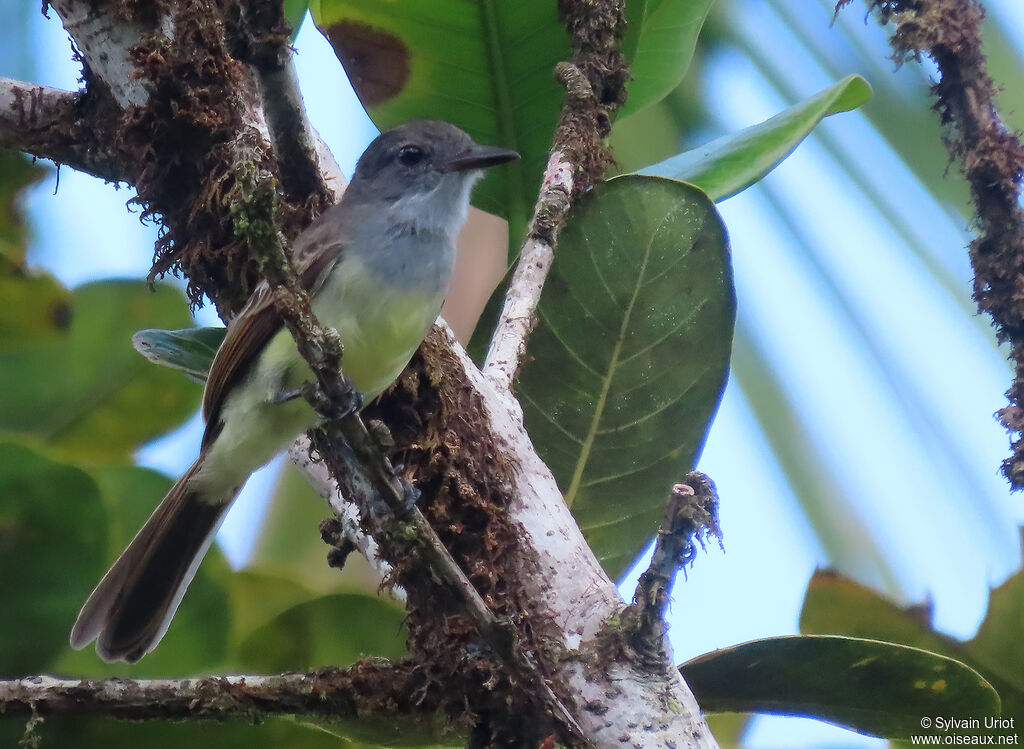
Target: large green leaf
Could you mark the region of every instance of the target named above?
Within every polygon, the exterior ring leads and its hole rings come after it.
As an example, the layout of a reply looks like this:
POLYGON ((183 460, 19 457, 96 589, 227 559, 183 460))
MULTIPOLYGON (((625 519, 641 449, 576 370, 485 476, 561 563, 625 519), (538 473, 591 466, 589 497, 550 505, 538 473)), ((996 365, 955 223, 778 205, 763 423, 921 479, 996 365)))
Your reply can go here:
POLYGON ((683 180, 698 186, 717 202, 732 196, 760 180, 787 157, 825 116, 858 108, 871 97, 871 86, 859 75, 850 75, 839 82, 762 123, 715 140, 705 145, 641 170, 645 174, 658 175, 683 180))
POLYGON ((619 117, 625 117, 663 99, 681 82, 688 68, 703 24, 716 0, 635 0, 626 4, 625 10, 627 25, 621 46, 622 52, 630 62, 631 79, 627 84, 628 99, 619 113, 619 117))
POLYGON ((59 449, 63 453, 93 460, 122 460, 143 443, 182 422, 196 406, 202 391, 176 374, 153 367, 131 349, 131 336, 140 326, 183 327, 190 322, 185 300, 177 290, 161 285, 152 293, 143 282, 106 281, 84 285, 74 290, 71 307, 71 323, 64 335, 26 343, 0 352, 0 392, 5 393, 5 405, 0 414, 0 429, 31 435, 59 449))
POLYGON ((288 577, 264 570, 248 568, 234 573, 228 579, 232 623, 231 644, 228 667, 234 669, 238 648, 252 632, 266 624, 284 611, 305 601, 312 600, 315 596, 309 588, 293 577, 288 577))
POLYGON ((832 636, 795 636, 757 640, 703 655, 680 666, 681 673, 704 711, 753 712, 801 716, 824 720, 862 733, 891 738, 907 738, 921 733, 921 717, 938 715, 965 718, 999 715, 1000 699, 991 685, 974 670, 956 660, 924 650, 873 640, 832 636))
POLYGON ((20 676, 47 670, 53 658, 69 648, 67 638, 80 605, 105 569, 107 545, 107 518, 96 481, 80 468, 52 459, 27 446, 7 440, 0 442, 0 590, 4 591, 0 627, 0 677, 20 676))
POLYGON ((447 120, 462 127, 480 142, 516 148, 524 158, 491 172, 473 194, 478 207, 511 220, 514 235, 524 227, 538 188, 562 98, 562 88, 553 75, 555 64, 570 57, 568 36, 558 19, 557 4, 546 0, 407 0, 401 3, 384 3, 377 0, 314 0, 310 7, 317 26, 331 42, 363 104, 377 126, 384 130, 411 119, 429 118, 447 120))
POLYGON ((1002 716, 1014 719, 1017 725, 1024 725, 1024 652, 1020 644, 1020 628, 1024 619, 1024 572, 1019 572, 992 593, 988 612, 974 639, 963 642, 937 632, 930 627, 927 607, 902 608, 853 580, 833 573, 817 572, 809 583, 800 620, 801 632, 815 634, 841 634, 897 642, 948 656, 964 663, 976 670, 997 690, 1002 701, 1002 716))
POLYGON ((614 576, 625 570, 657 528, 670 486, 694 466, 726 380, 735 312, 735 304, 726 232, 710 200, 696 188, 676 181, 629 175, 598 185, 576 205, 563 232, 539 310, 539 324, 529 343, 530 361, 524 366, 518 390, 525 412, 527 427, 540 453, 551 468, 575 516, 605 569, 614 576))
POLYGON ((268 673, 290 670, 304 670, 328 665, 341 666, 348 665, 364 655, 399 657, 405 653, 404 611, 395 604, 377 596, 360 593, 344 593, 325 596, 298 604, 284 611, 251 633, 242 643, 236 658, 238 668, 268 673))

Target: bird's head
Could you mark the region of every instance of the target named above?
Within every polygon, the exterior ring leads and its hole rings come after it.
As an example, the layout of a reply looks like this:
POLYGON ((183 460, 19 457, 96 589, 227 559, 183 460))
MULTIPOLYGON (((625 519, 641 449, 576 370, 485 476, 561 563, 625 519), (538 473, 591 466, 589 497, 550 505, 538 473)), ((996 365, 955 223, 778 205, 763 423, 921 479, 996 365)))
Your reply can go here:
POLYGON ((486 168, 518 159, 520 154, 509 149, 478 144, 464 131, 446 122, 431 120, 420 120, 407 123, 383 133, 372 142, 359 160, 351 183, 346 192, 346 199, 382 203, 405 220, 444 228, 453 227, 453 233, 464 220, 472 187, 486 168))

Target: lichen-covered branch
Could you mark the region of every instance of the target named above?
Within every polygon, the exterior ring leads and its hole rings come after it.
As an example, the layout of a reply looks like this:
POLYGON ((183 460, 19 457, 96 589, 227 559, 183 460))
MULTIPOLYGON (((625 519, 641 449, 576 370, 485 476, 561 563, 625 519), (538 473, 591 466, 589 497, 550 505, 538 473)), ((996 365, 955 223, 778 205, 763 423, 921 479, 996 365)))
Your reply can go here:
POLYGON ((938 66, 939 78, 932 91, 943 128, 943 140, 953 162, 957 164, 968 181, 975 210, 976 239, 968 247, 974 271, 974 298, 980 310, 990 315, 1000 341, 1009 343, 1016 377, 1007 393, 1010 405, 997 414, 1006 428, 1017 435, 1013 441, 1013 454, 1003 462, 1003 471, 1014 489, 1024 489, 1024 299, 1024 211, 1020 204, 1024 148, 1018 133, 1009 132, 998 116, 996 103, 997 87, 988 73, 981 33, 984 8, 978 0, 875 0, 870 3, 884 21, 896 25, 891 41, 897 63, 927 55, 938 66))
POLYGON ((566 89, 563 105, 553 137, 548 163, 515 273, 506 294, 502 310, 485 359, 484 371, 501 386, 511 390, 526 350, 526 342, 536 323, 536 312, 544 282, 552 264, 558 235, 567 217, 574 197, 581 195, 602 178, 613 159, 604 140, 610 131, 611 115, 624 101, 628 67, 618 47, 625 25, 622 0, 561 0, 558 7, 572 41, 573 61, 560 63, 554 72, 566 89))
POLYGON ((140 680, 116 678, 75 680, 41 676, 0 682, 0 713, 6 716, 29 715, 73 715, 130 719, 254 720, 262 716, 289 715, 346 718, 381 716, 413 722, 416 717, 428 718, 434 709, 428 704, 418 704, 417 696, 420 689, 412 664, 381 661, 363 661, 344 669, 324 669, 312 672, 269 675, 214 676, 205 678, 140 680))

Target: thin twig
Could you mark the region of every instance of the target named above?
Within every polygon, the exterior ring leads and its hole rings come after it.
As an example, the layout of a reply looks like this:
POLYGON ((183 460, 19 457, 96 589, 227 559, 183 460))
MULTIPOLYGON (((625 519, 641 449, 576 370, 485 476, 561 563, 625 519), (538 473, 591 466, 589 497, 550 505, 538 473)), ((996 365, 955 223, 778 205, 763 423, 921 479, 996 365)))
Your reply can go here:
POLYGON ((664 650, 665 614, 671 595, 671 590, 678 571, 695 560, 697 543, 703 548, 709 536, 717 538, 721 546, 722 538, 718 520, 718 497, 713 481, 702 472, 690 472, 682 482, 672 487, 649 567, 639 578, 632 605, 624 612, 623 620, 627 634, 635 650, 658 657, 664 650))
MULTIPOLYGON (((497 384, 510 390, 525 354, 526 341, 536 324, 536 313, 543 287, 554 257, 554 236, 541 237, 532 223, 531 228, 524 243, 518 263, 504 301, 497 326, 489 346, 483 370, 497 384)), ((559 150, 551 154, 545 171, 534 217, 534 224, 542 211, 563 215, 567 214, 573 189, 573 168, 559 150)))
POLYGON ((71 680, 42 676, 0 682, 0 714, 11 716, 31 714, 48 715, 81 715, 127 719, 186 719, 222 720, 231 718, 252 720, 262 715, 295 715, 348 718, 382 715, 394 720, 402 716, 429 715, 433 706, 417 704, 414 666, 410 663, 394 664, 381 660, 359 662, 346 669, 325 669, 308 673, 287 673, 276 675, 213 676, 204 678, 139 680, 118 678, 71 680))
POLYGON ((510 391, 523 361, 528 337, 536 325, 536 315, 543 286, 553 261, 556 242, 575 198, 599 181, 612 160, 604 140, 610 129, 610 116, 625 100, 624 85, 628 69, 619 49, 619 40, 624 27, 623 4, 614 0, 589 1, 563 0, 559 7, 573 43, 573 59, 556 65, 556 76, 566 89, 563 105, 553 137, 547 167, 516 270, 506 294, 502 310, 486 356, 483 370, 497 386, 510 391))

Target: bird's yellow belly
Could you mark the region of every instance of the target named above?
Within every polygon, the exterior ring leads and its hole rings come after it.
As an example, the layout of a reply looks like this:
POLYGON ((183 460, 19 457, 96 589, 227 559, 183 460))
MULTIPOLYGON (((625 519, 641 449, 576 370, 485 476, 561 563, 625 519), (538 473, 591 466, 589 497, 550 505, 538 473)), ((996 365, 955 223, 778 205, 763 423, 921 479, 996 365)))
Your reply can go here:
MULTIPOLYGON (((407 289, 385 289, 360 276, 358 264, 353 263, 348 273, 329 280, 313 299, 314 312, 323 325, 337 329, 344 345, 342 370, 351 380, 366 402, 376 397, 398 377, 435 320, 443 300, 442 293, 429 294, 407 289)), ((313 373, 299 355, 288 329, 281 329, 270 342, 253 367, 243 386, 234 390, 226 399, 221 414, 224 426, 211 448, 200 480, 218 484, 221 491, 230 491, 257 467, 267 462, 300 434, 316 424, 316 416, 304 398, 275 403, 276 395, 314 380, 313 373)))

